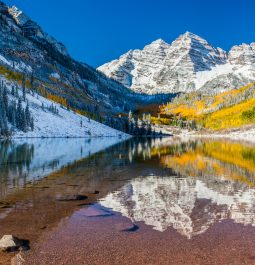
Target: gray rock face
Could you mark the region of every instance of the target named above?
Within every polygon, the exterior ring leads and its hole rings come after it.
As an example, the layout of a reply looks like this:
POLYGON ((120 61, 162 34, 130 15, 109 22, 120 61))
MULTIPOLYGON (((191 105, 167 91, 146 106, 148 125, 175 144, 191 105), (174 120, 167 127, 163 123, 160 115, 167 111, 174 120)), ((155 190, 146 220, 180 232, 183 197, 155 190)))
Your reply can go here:
POLYGON ((180 92, 188 92, 200 89, 207 91, 223 90, 235 88, 247 83, 255 81, 255 44, 247 45, 234 46, 228 54, 220 48, 215 48, 205 40, 198 36, 187 31, 170 44, 168 44, 162 40, 158 40, 146 46, 141 50, 130 51, 119 58, 98 68, 102 72, 121 83, 125 86, 137 92, 150 94, 180 92))
POLYGON ((229 53, 229 61, 231 64, 238 65, 254 65, 255 63, 255 43, 251 43, 250 45, 248 44, 243 44, 239 46, 233 46, 229 53))
POLYGON ((56 40, 51 36, 44 32, 38 24, 30 19, 30 18, 15 6, 12 7, 8 9, 9 13, 15 20, 18 25, 20 25, 24 32, 26 36, 34 37, 36 39, 41 42, 47 42, 52 45, 62 54, 67 56, 68 54, 67 50, 64 45, 56 40))

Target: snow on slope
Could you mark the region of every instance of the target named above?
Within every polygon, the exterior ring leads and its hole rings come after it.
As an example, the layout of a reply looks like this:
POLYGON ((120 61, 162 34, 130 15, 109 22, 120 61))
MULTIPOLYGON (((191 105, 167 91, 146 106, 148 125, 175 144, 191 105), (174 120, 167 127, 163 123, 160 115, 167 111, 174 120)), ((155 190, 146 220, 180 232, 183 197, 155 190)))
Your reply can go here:
POLYGON ((11 64, 4 56, 0 55, 0 60, 1 62, 10 66, 11 64))
MULTIPOLYGON (((104 136, 111 137, 119 137, 128 138, 129 136, 124 133, 109 127, 93 120, 91 120, 86 117, 73 112, 61 107, 61 105, 51 101, 41 96, 36 94, 33 96, 27 93, 26 98, 29 103, 30 110, 34 119, 34 131, 24 132, 16 130, 15 129, 13 137, 17 138, 22 137, 100 137, 104 136), (59 110, 59 114, 55 114, 45 108, 48 106, 51 106, 53 104, 59 110), (44 110, 42 107, 43 104, 44 110)), ((12 83, 6 82, 8 89, 11 90, 12 83)), ((23 107, 25 107, 27 103, 23 102, 23 107)))
POLYGON ((202 71, 197 72, 195 82, 196 88, 200 88, 208 82, 213 79, 223 74, 228 74, 232 72, 233 71, 233 67, 232 66, 228 64, 223 64, 225 65, 218 65, 212 68, 212 70, 202 71))

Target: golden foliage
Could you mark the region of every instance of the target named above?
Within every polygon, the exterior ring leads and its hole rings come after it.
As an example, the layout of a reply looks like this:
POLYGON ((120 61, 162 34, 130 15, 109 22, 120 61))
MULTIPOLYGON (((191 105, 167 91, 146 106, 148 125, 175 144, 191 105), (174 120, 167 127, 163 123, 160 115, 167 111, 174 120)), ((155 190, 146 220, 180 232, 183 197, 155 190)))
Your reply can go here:
POLYGON ((206 95, 199 95, 199 93, 194 92, 187 95, 179 100, 176 100, 160 107, 160 113, 166 115, 180 116, 190 120, 194 120, 204 128, 214 130, 220 130, 230 128, 236 128, 255 122, 255 120, 247 119, 244 118, 243 113, 252 110, 255 105, 255 90, 254 88, 255 82, 239 89, 235 89, 212 96, 206 95), (249 91, 249 97, 245 96, 249 91))

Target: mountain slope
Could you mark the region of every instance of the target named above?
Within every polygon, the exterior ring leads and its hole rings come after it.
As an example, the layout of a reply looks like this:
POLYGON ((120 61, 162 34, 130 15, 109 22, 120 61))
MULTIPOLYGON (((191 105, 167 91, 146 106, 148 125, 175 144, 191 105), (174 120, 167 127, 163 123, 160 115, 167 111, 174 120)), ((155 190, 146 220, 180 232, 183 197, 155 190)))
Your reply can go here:
POLYGON ((255 44, 235 46, 227 53, 223 50, 219 48, 215 48, 202 38, 190 32, 186 32, 170 44, 160 40, 155 41, 148 45, 142 50, 132 50, 122 56, 118 59, 101 66, 97 69, 121 83, 128 88, 140 93, 154 94, 161 93, 186 92, 195 91, 199 89, 203 90, 204 92, 221 91, 239 87, 255 81, 255 44))
MULTIPOLYGON (((3 134, 2 127, 2 121, 6 124, 6 118, 3 116, 11 116, 10 107, 16 108, 18 101, 22 100, 22 104, 24 108, 29 105, 31 114, 34 119, 34 132, 28 132, 26 127, 25 133, 16 131, 15 124, 15 119, 9 128, 15 136, 42 136, 46 137, 51 136, 101 136, 118 135, 120 132, 100 124, 93 121, 89 123, 87 121, 91 118, 99 121, 108 124, 108 119, 114 120, 117 113, 127 111, 133 108, 132 104, 136 104, 135 95, 121 85, 109 79, 88 65, 73 60, 66 50, 65 46, 43 31, 41 27, 16 7, 9 8, 6 4, 0 1, 0 71, 1 87, 7 86, 7 92, 11 106, 0 113, 0 134, 3 134), (58 116, 43 110, 41 105, 45 105, 49 108, 53 107, 58 109, 58 116), (14 87, 18 91, 14 98, 11 92, 14 87), (83 121, 83 128, 79 125, 82 119, 83 121), (23 99, 23 94, 26 94, 25 99, 23 99), (87 116, 83 118, 80 114, 87 116)), ((120 125, 115 122, 111 122, 112 127, 122 129, 120 125)))
MULTIPOLYGON (((41 27, 22 12, 15 7, 9 8, 2 2, 0 2, 0 64, 4 66, 15 73, 20 73, 25 74, 28 82, 33 77, 34 83, 32 88, 37 91, 42 95, 51 98, 57 98, 59 102, 65 102, 71 109, 78 110, 83 113, 96 119, 100 119, 105 120, 108 115, 130 110, 136 102, 135 95, 121 85, 110 79, 105 76, 86 64, 75 61, 68 53, 64 45, 60 43, 43 31, 41 27)), ((20 82, 22 80, 15 80, 20 82)))
POLYGON ((253 125, 255 120, 255 87, 254 82, 248 85, 238 89, 235 89, 213 95, 209 95, 198 92, 194 92, 180 95, 169 103, 161 106, 160 110, 161 114, 165 115, 171 119, 175 125, 178 120, 190 121, 193 120, 203 128, 211 130, 218 130, 240 128, 246 125, 253 125))
MULTIPOLYGON (((24 111, 28 105, 30 114, 33 119, 33 129, 23 129, 17 128, 18 116, 16 115, 15 121, 11 123, 8 123, 9 133, 12 138, 31 138, 40 137, 44 138, 57 137, 100 137, 104 136, 109 137, 121 137, 125 138, 129 137, 127 134, 109 127, 77 113, 67 108, 60 104, 40 96, 37 92, 30 93, 28 90, 24 95, 21 88, 20 88, 13 82, 8 81, 3 78, 0 78, 0 82, 6 87, 8 99, 9 110, 12 104, 18 105, 20 101, 24 111), (16 92, 12 92, 14 87, 17 87, 16 92)), ((2 113, 0 113, 0 139, 1 137, 1 129, 2 113)))
MULTIPOLYGON (((28 95, 26 100, 30 100, 30 96, 35 94, 48 100, 53 101, 61 105, 61 109, 67 109, 83 115, 89 118, 93 119, 119 130, 125 130, 126 127, 125 122, 120 114, 127 114, 130 110, 134 110, 139 105, 145 105, 149 102, 161 102, 164 98, 169 99, 171 95, 155 97, 151 97, 134 93, 119 83, 107 77, 102 73, 84 63, 78 62, 69 55, 66 47, 51 36, 43 31, 41 27, 15 6, 10 8, 0 0, 0 77, 2 76, 5 82, 11 82, 13 86, 23 89, 28 95)), ((53 104, 47 101, 47 105, 53 104)), ((8 90, 10 94, 11 86, 8 90)), ((63 127, 65 123, 61 122, 63 127)), ((41 115, 41 119, 45 118, 41 115)))

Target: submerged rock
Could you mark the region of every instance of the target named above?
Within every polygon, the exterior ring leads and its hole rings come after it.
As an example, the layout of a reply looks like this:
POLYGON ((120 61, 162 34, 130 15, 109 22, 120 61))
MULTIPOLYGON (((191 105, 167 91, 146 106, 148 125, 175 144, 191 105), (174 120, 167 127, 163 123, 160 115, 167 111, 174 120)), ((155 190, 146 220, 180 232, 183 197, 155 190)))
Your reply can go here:
POLYGON ((137 232, 135 231, 139 230, 139 226, 138 226, 134 224, 132 227, 122 230, 124 232, 137 232))
POLYGON ((17 238, 12 235, 4 235, 0 240, 0 250, 3 251, 10 252, 20 250, 24 251, 29 249, 29 241, 27 240, 22 240, 17 238))
POLYGON ((0 203, 0 207, 1 209, 5 209, 12 208, 12 205, 9 203, 0 203))
POLYGON ((93 207, 91 207, 81 210, 82 215, 86 217, 109 217, 114 215, 113 213, 105 209, 103 209, 95 207, 91 206, 93 207))
POLYGON ((57 197, 57 201, 79 201, 88 199, 89 198, 85 195, 65 195, 57 197))

